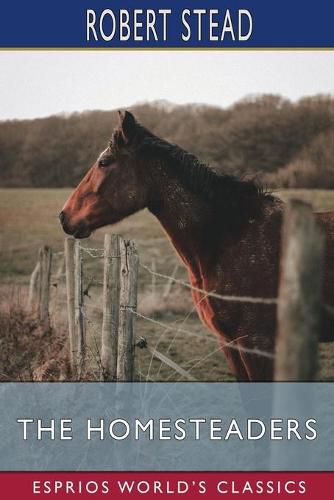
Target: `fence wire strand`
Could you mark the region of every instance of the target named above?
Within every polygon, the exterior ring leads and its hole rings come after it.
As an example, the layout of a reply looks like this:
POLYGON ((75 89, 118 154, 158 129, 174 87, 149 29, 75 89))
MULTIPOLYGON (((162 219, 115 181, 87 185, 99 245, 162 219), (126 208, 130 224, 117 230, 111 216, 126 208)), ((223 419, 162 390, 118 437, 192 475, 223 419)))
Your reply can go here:
MULTIPOLYGON (((223 349, 233 349, 242 353, 255 355, 267 358, 272 360, 275 359, 275 354, 256 348, 249 348, 239 345, 240 337, 229 342, 221 343, 220 347, 200 359, 188 360, 186 364, 190 364, 195 361, 187 370, 181 367, 164 354, 156 349, 160 341, 159 339, 155 347, 148 346, 146 342, 144 346, 152 356, 150 365, 146 377, 144 377, 141 367, 138 373, 147 380, 153 380, 150 376, 150 369, 153 357, 160 360, 161 364, 157 375, 159 375, 162 364, 166 364, 181 376, 191 380, 196 380, 190 372, 200 364, 215 353, 223 349)), ((165 280, 169 283, 173 283, 202 294, 204 299, 208 297, 228 302, 232 302, 250 304, 276 306, 279 302, 278 298, 272 298, 245 296, 219 294, 214 291, 208 291, 204 290, 176 277, 174 271, 171 276, 158 272, 143 264, 139 266, 152 276, 165 280)), ((189 336, 212 342, 216 342, 215 338, 207 335, 188 330, 182 327, 186 319, 181 322, 181 326, 167 324, 139 312, 131 308, 131 312, 140 319, 162 328, 167 332, 170 331, 174 332, 173 343, 178 333, 183 333, 189 336)), ((102 259, 105 254, 103 249, 86 247, 80 246, 81 250, 91 258, 96 259, 102 259)), ((83 316, 87 322, 97 332, 98 326, 96 322, 87 317, 84 311, 82 311, 83 316)), ((91 276, 87 288, 87 292, 92 285, 103 285, 103 282, 98 280, 91 276)), ((324 310, 329 314, 334 316, 334 307, 327 304, 323 304, 324 310)), ((62 255, 64 252, 55 252, 55 255, 62 255)), ((56 277, 61 278, 63 273, 56 277)), ((169 346, 167 353, 171 350, 169 346)), ((168 381, 172 375, 167 378, 168 381)), ((96 343, 95 334, 94 339, 96 343)))
POLYGON ((226 295, 222 295, 217 293, 213 291, 206 291, 190 284, 182 280, 168 276, 158 272, 154 271, 147 266, 140 264, 140 267, 144 269, 152 275, 168 280, 187 288, 206 295, 206 296, 218 299, 225 301, 236 302, 250 303, 254 304, 277 305, 279 299, 275 298, 270 298, 254 297, 246 296, 226 295))
MULTIPOLYGON (((238 345, 234 345, 234 343, 241 339, 234 339, 233 341, 221 344, 223 348, 227 348, 237 350, 237 351, 246 353, 253 354, 265 357, 269 359, 273 359, 276 357, 272 354, 258 349, 246 348, 238 345)), ((175 327, 167 325, 159 321, 144 315, 136 311, 132 310, 132 313, 141 318, 154 324, 166 329, 166 330, 170 330, 174 331, 175 327)), ((184 333, 189 335, 198 337, 202 338, 206 338, 200 334, 183 329, 179 329, 179 333, 184 333)), ((214 342, 214 339, 211 340, 214 342)))
POLYGON ((104 250, 96 248, 90 248, 82 246, 80 246, 80 248, 84 253, 88 254, 91 258, 95 259, 96 258, 100 258, 100 259, 104 257, 104 250))

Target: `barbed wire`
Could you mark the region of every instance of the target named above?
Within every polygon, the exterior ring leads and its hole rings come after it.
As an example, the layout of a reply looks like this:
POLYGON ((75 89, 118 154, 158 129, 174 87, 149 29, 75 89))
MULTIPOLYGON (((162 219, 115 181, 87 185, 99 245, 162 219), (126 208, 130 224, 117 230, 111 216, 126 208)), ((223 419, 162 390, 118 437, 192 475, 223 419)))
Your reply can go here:
MULTIPOLYGON (((208 291, 192 285, 183 280, 178 279, 173 276, 166 275, 153 270, 144 264, 140 264, 140 267, 152 275, 168 281, 173 282, 187 288, 207 295, 207 296, 225 301, 270 305, 277 305, 280 299, 276 298, 255 297, 249 296, 227 295, 219 294, 214 291, 208 291)), ((103 249, 95 248, 91 248, 80 246, 80 248, 92 258, 103 258, 105 254, 103 249)), ((323 307, 329 314, 334 315, 334 307, 328 304, 324 304, 323 307)), ((101 281, 94 279, 94 284, 103 285, 103 281, 101 281)), ((56 252, 52 255, 61 255, 65 252, 56 252)), ((148 281, 143 284, 150 284, 148 281)))
MULTIPOLYGON (((165 364, 171 368, 185 378, 191 381, 196 381, 196 378, 172 360, 162 353, 156 349, 149 346, 146 340, 142 337, 136 337, 136 344, 139 348, 143 349, 144 348, 148 350, 152 356, 158 359, 165 364)), ((98 327, 97 323, 90 318, 86 315, 83 308, 81 308, 81 313, 86 321, 92 328, 96 332, 94 333, 99 333, 98 327)), ((97 363, 100 370, 104 370, 101 363, 101 356, 97 344, 95 335, 94 339, 96 346, 97 351, 94 357, 97 363)))
MULTIPOLYGON (((243 347, 239 345, 235 345, 233 344, 242 338, 238 338, 229 342, 221 344, 223 348, 230 348, 241 352, 253 354, 265 357, 271 359, 275 359, 275 356, 273 354, 254 348, 249 348, 243 347)), ((131 313, 143 319, 168 330, 174 331, 175 327, 167 325, 159 321, 144 315, 132 309, 131 313)), ((199 337, 203 339, 205 337, 199 334, 183 329, 178 329, 179 333, 184 333, 189 335, 199 337)), ((212 340, 208 336, 208 340, 212 340)), ((212 339, 213 343, 216 340, 212 339)), ((244 338, 245 336, 241 337, 244 338)))
POLYGON ((159 359, 163 363, 171 368, 178 373, 183 377, 191 381, 197 381, 197 379, 186 370, 172 360, 164 354, 159 351, 155 348, 150 347, 147 343, 146 339, 140 338, 137 344, 138 347, 147 349, 150 353, 152 357, 159 359))
POLYGON ((214 338, 212 338, 209 336, 205 337, 205 335, 194 332, 180 328, 174 326, 168 325, 160 321, 142 314, 137 311, 133 309, 131 309, 132 314, 140 318, 167 330, 168 331, 173 331, 177 330, 180 333, 184 333, 190 336, 196 337, 202 339, 208 340, 214 342, 215 342, 214 338))
MULTIPOLYGON (((190 317, 193 312, 195 312, 196 308, 206 297, 204 294, 203 297, 195 304, 193 304, 192 308, 188 312, 183 319, 181 323, 176 325, 177 327, 174 333, 173 337, 169 343, 166 353, 167 354, 169 353, 179 333, 179 328, 182 328, 183 326, 190 317)), ((175 265, 172 276, 176 276, 176 272, 177 272, 176 266, 175 265)), ((162 370, 163 363, 161 363, 158 372, 158 377, 160 373, 161 368, 162 370)), ((159 339, 159 343, 166 331, 165 329, 159 339)), ((168 282, 167 286, 170 287, 172 284, 172 282, 168 282)), ((165 297, 166 289, 163 296, 164 297, 165 297)), ((207 338, 209 338, 213 340, 211 336, 207 338)), ((178 265, 177 263, 177 267, 178 269, 178 265)))
POLYGON ((172 281, 183 286, 187 288, 214 298, 226 301, 259 304, 273 305, 277 305, 279 299, 275 298, 270 298, 256 297, 246 296, 226 295, 222 295, 217 293, 213 291, 207 291, 194 286, 182 280, 154 271, 143 264, 139 266, 147 271, 151 274, 156 276, 162 278, 172 281))
POLYGON ((86 247, 80 245, 80 248, 84 253, 88 254, 91 258, 103 258, 105 254, 103 249, 94 248, 90 248, 86 247))
MULTIPOLYGON (((245 296, 219 294, 214 291, 207 291, 193 285, 181 279, 176 278, 174 274, 171 276, 158 272, 143 264, 139 264, 141 268, 151 275, 162 280, 166 280, 170 283, 174 283, 209 297, 224 301, 275 306, 279 303, 279 298, 272 298, 245 296)), ((189 336, 216 342, 215 338, 182 328, 169 325, 139 312, 132 308, 131 312, 139 318, 163 329, 174 332, 183 333, 189 336)), ((270 359, 275 359, 275 354, 257 348, 253 348, 242 346, 238 343, 241 338, 237 338, 230 342, 222 343, 220 349, 233 349, 242 353, 256 355, 270 359)), ((181 375, 189 380, 194 378, 188 371, 178 365, 164 354, 160 353, 156 348, 149 347, 145 339, 145 345, 140 347, 146 347, 152 355, 181 375)), ((103 249, 86 247, 80 246, 81 250, 92 258, 103 258, 105 254, 103 249)), ((103 285, 103 281, 97 280, 93 275, 89 279, 89 286, 95 285, 103 285)), ((98 325, 94 322, 82 311, 83 316, 90 325, 97 331, 98 325)), ((323 307, 329 314, 334 316, 334 307, 323 303, 323 307)), ((195 368, 196 363, 190 369, 195 368)), ((159 285, 155 282, 154 286, 159 285)))

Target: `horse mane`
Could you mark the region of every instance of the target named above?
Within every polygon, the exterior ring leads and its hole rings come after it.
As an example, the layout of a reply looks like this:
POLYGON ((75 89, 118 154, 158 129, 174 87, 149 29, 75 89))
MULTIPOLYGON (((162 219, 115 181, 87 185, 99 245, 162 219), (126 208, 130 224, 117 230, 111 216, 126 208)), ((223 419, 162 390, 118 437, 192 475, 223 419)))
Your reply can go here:
MULTIPOLYGON (((176 177, 185 188, 216 206, 219 210, 233 209, 234 214, 238 216, 246 213, 248 218, 256 215, 264 198, 271 198, 270 193, 266 191, 262 185, 253 180, 242 180, 234 176, 219 173, 206 164, 200 161, 197 157, 178 146, 158 137, 136 121, 136 133, 132 142, 126 147, 127 153, 134 157, 137 153, 147 161, 159 161, 172 175, 176 177)), ((111 143, 113 147, 118 147, 120 132, 115 130, 111 143)), ((228 212, 229 218, 233 219, 232 213, 228 212)), ((121 142, 119 149, 123 147, 121 142)))

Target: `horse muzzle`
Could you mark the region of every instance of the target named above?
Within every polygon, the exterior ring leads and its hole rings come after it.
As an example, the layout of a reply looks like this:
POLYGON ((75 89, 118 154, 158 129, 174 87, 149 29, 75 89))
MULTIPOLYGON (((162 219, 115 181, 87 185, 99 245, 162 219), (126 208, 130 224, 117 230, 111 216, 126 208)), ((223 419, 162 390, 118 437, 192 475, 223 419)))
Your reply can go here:
POLYGON ((91 231, 87 224, 83 221, 82 221, 77 224, 73 226, 68 223, 66 216, 66 214, 62 211, 59 215, 59 219, 63 229, 65 233, 72 236, 77 239, 81 239, 90 237, 91 231))

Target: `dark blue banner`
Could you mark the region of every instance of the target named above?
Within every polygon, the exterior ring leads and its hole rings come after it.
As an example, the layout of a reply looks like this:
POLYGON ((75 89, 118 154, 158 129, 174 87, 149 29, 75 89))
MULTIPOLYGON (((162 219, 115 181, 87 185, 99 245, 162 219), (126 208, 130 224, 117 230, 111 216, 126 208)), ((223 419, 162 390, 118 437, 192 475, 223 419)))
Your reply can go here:
POLYGON ((334 0, 318 0, 318 2, 305 2, 305 0, 190 0, 171 1, 163 0, 87 0, 47 2, 40 0, 2 2, 0 18, 0 47, 5 48, 99 48, 234 48, 334 48, 334 0))

